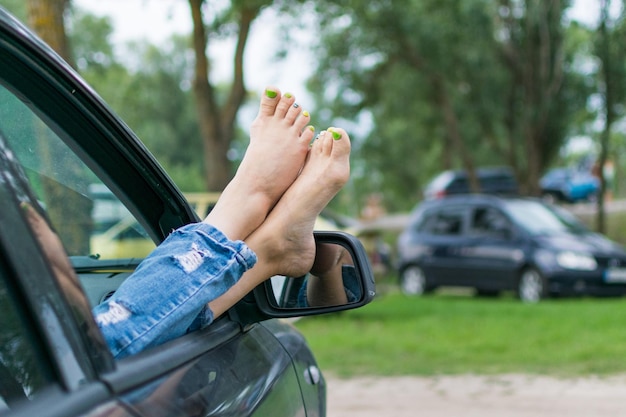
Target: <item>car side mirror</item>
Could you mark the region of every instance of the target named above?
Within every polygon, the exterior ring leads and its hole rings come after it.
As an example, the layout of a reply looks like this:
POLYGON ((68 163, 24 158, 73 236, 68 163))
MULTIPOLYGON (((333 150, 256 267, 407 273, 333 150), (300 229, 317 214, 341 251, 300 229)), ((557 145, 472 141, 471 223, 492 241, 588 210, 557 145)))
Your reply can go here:
POLYGON ((344 232, 327 232, 315 231, 314 235, 316 244, 316 257, 310 272, 303 276, 297 277, 275 276, 265 282, 254 290, 256 304, 263 314, 269 317, 283 318, 309 315, 346 310, 362 306, 370 302, 375 295, 375 285, 372 270, 364 247, 356 237, 344 232))

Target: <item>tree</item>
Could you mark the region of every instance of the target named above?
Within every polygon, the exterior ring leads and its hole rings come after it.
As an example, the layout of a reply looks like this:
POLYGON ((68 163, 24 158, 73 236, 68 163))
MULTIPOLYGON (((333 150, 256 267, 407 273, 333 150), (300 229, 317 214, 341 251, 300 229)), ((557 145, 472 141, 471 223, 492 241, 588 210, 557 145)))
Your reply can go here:
POLYGON ((612 127, 618 116, 623 116, 623 109, 625 94, 623 78, 626 74, 626 54, 623 47, 623 40, 626 33, 626 27, 623 14, 615 21, 609 16, 611 0, 601 0, 601 8, 600 19, 597 31, 596 53, 601 63, 601 67, 598 75, 603 105, 601 110, 603 122, 603 127, 600 137, 600 151, 597 165, 600 178, 600 189, 597 214, 597 230, 604 234, 606 227, 605 220, 604 199, 607 189, 607 179, 604 174, 604 168, 611 152, 609 147, 612 127))
POLYGON ((227 153, 235 136, 236 116, 246 97, 246 90, 244 82, 243 60, 245 48, 253 21, 259 14, 262 8, 271 4, 272 0, 232 1, 230 7, 213 17, 209 25, 205 25, 204 14, 205 0, 189 0, 193 24, 193 44, 195 63, 193 89, 195 96, 197 114, 203 142, 204 156, 208 188, 212 191, 221 191, 231 179, 232 169, 227 153), (236 33, 237 39, 234 56, 233 81, 224 101, 220 102, 216 88, 210 81, 211 66, 206 54, 210 39, 210 34, 214 35, 225 29, 232 30, 236 33), (229 23, 235 28, 230 28, 229 23))
MULTIPOLYGON (((69 254, 83 254, 89 252, 90 235, 92 230, 92 220, 88 214, 92 212, 90 199, 82 198, 80 194, 67 189, 53 181, 42 178, 43 189, 50 207, 47 213, 53 225, 57 227, 57 232, 69 254)), ((69 4, 69 0, 27 0, 28 25, 69 64, 73 64, 65 28, 64 17, 69 4)), ((75 173, 76 183, 83 188, 81 192, 87 195, 89 183, 86 173, 80 165, 70 167, 75 173)), ((43 136, 39 145, 45 150, 40 154, 49 156, 49 165, 59 158, 54 157, 54 152, 60 152, 43 136)))
POLYGON ((156 46, 146 41, 129 42, 123 45, 128 52, 121 58, 117 57, 110 40, 113 33, 112 23, 109 18, 95 16, 73 7, 70 40, 80 73, 124 120, 146 145, 176 183, 184 191, 206 191, 202 159, 198 152, 202 147, 192 93, 190 87, 193 62, 188 36, 175 35, 156 46))
MULTIPOLYGON (((389 204, 403 209, 421 196, 420 187, 441 169, 462 168, 471 172, 479 165, 512 165, 525 192, 538 194, 538 178, 557 153, 569 132, 569 121, 576 107, 582 107, 586 97, 578 93, 580 86, 568 63, 571 58, 563 45, 563 14, 569 3, 557 1, 516 0, 495 2, 480 0, 369 1, 364 7, 357 7, 349 0, 317 3, 322 36, 317 54, 319 67, 309 85, 322 103, 334 103, 333 114, 345 113, 354 119, 370 113, 372 122, 371 133, 356 143, 355 183, 360 192, 383 191, 389 204)), ((479 187, 473 179, 475 191, 479 187)))
POLYGON ((136 72, 130 75, 128 87, 122 97, 125 118, 182 190, 187 191, 205 191, 207 187, 201 150, 203 146, 191 84, 190 75, 193 63, 188 36, 175 36, 158 46, 142 43, 132 44, 133 55, 140 58, 141 64, 136 72))
POLYGON ((70 64, 73 62, 71 56, 68 40, 65 30, 64 17, 71 0, 27 0, 28 24, 39 36, 70 64))
POLYGON ((568 5, 568 1, 556 0, 541 1, 533 0, 518 1, 514 0, 502 0, 498 15, 500 24, 498 28, 504 39, 499 46, 504 66, 508 70, 511 80, 508 99, 504 104, 509 111, 504 117, 510 144, 513 148, 517 142, 523 144, 523 151, 511 153, 521 158, 524 166, 516 166, 519 177, 525 179, 523 183, 526 193, 539 195, 539 178, 565 141, 569 116, 565 111, 569 108, 564 101, 564 89, 566 57, 563 45, 563 15, 568 5), (521 12, 521 18, 516 16, 521 12))

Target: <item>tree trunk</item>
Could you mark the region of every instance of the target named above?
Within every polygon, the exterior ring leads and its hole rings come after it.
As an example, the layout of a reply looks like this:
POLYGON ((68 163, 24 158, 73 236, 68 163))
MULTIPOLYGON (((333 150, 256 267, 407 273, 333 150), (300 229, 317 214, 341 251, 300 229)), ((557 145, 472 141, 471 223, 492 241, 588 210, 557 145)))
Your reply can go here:
POLYGON ((203 150, 207 185, 209 191, 221 191, 228 183, 232 176, 232 164, 226 155, 235 136, 236 116, 245 99, 246 91, 244 83, 243 58, 246 44, 252 23, 260 11, 260 5, 248 7, 244 6, 237 10, 239 17, 238 25, 239 27, 238 38, 235 52, 233 82, 226 102, 220 110, 215 91, 209 80, 210 65, 206 55, 208 44, 208 38, 205 28, 202 12, 202 6, 205 0, 189 0, 193 24, 193 43, 195 58, 194 81, 194 93, 199 124, 204 146, 203 150))
POLYGON ((203 142, 203 152, 205 164, 205 170, 207 177, 207 186, 210 191, 221 191, 226 185, 230 178, 230 163, 227 158, 228 142, 224 137, 221 127, 219 112, 213 87, 210 83, 208 78, 210 70, 209 62, 206 55, 207 39, 202 13, 203 0, 189 0, 193 24, 193 44, 195 57, 194 80, 193 86, 200 131, 203 142))
MULTIPOLYGON (((51 180, 42 179, 48 217, 59 235, 69 255, 84 255, 90 253, 90 237, 92 230, 92 221, 91 216, 92 202, 88 199, 81 196, 88 191, 88 181, 82 166, 66 167, 66 169, 72 169, 76 174, 77 183, 82 182, 83 190, 72 191, 51 180)), ((40 38, 54 49, 68 64, 73 65, 64 24, 64 14, 69 4, 69 0, 28 0, 27 4, 28 18, 29 25, 33 28, 40 38)), ((55 164, 59 162, 61 155, 49 140, 43 131, 39 143, 40 153, 45 159, 41 162, 50 166, 48 170, 52 172, 55 164)))
POLYGON ((27 0, 28 24, 35 32, 65 60, 73 66, 73 63, 64 24, 64 15, 69 5, 70 0, 27 0))
MULTIPOLYGON (((543 1, 525 0, 523 4, 525 13, 521 19, 516 19, 512 13, 502 18, 503 29, 508 34, 508 41, 503 43, 501 56, 510 74, 512 88, 508 94, 505 121, 510 143, 509 155, 520 183, 521 191, 531 195, 540 195, 539 180, 555 148, 553 144, 555 139, 550 133, 550 119, 554 113, 557 100, 561 90, 563 78, 562 27, 561 20, 564 8, 560 0, 547 0, 543 1)), ((519 3, 509 0, 501 0, 502 7, 511 10, 519 9, 519 3)))
POLYGON ((444 118, 444 126, 446 126, 446 135, 452 147, 458 154, 461 159, 462 163, 467 175, 469 187, 472 192, 481 192, 480 184, 477 176, 473 159, 471 155, 467 150, 462 136, 459 129, 459 121, 449 97, 446 88, 445 80, 440 76, 435 74, 431 76, 432 85, 435 91, 436 104, 444 118))
POLYGON ((598 30, 600 38, 600 50, 598 54, 601 61, 601 77, 604 82, 604 126, 600 140, 600 152, 599 159, 597 163, 600 180, 600 190, 597 202, 597 207, 596 230, 600 233, 605 233, 606 229, 605 202, 605 197, 607 189, 607 182, 604 173, 604 168, 608 159, 609 149, 609 141, 612 127, 615 117, 614 111, 613 80, 611 68, 612 64, 610 41, 610 37, 607 28, 607 22, 609 18, 609 9, 610 1, 602 0, 600 24, 598 30))

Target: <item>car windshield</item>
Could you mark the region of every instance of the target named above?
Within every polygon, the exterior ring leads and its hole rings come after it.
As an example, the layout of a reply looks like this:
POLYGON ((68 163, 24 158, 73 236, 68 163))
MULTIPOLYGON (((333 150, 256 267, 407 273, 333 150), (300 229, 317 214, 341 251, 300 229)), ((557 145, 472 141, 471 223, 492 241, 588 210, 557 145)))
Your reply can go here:
POLYGON ((557 234, 566 232, 578 234, 583 233, 587 231, 586 227, 581 223, 572 215, 565 211, 556 207, 551 207, 541 203, 533 201, 511 201, 506 203, 506 207, 509 214, 516 223, 533 235, 546 235, 557 234))

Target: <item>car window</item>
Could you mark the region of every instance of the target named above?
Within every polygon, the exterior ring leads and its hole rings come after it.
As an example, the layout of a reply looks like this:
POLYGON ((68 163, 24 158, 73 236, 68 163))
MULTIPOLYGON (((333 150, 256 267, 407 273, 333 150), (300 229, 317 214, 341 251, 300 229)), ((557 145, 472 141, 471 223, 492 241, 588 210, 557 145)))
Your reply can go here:
POLYGON ((510 223, 506 218, 503 213, 491 207, 477 207, 473 212, 471 217, 470 226, 471 233, 475 235, 480 235, 491 236, 500 234, 505 230, 510 229, 510 223))
POLYGON ((507 203, 507 210, 516 223, 533 235, 552 235, 565 232, 578 233, 586 233, 587 229, 572 215, 561 209, 555 208, 533 201, 513 201, 507 203))
POLYGON ((19 302, 20 298, 16 293, 3 262, 0 262, 0 382, 0 414, 25 400, 33 398, 46 387, 54 385, 52 374, 41 351, 41 346, 34 337, 35 333, 25 318, 27 313, 21 309, 19 302))
POLYGON ((452 181, 446 189, 451 193, 464 193, 469 191, 469 185, 468 181, 466 177, 457 177, 452 181))
POLYGON ((462 231, 464 213, 464 209, 457 207, 445 207, 425 212, 422 222, 419 223, 417 228, 418 232, 423 233, 437 235, 459 235, 462 231))
POLYGON ((101 259, 130 258, 143 258, 156 246, 138 221, 114 194, 81 159, 74 150, 68 146, 35 114, 18 98, 5 88, 0 86, 0 122, 3 132, 27 176, 39 202, 45 209, 52 225, 59 235, 67 251, 70 256, 89 256, 101 259))
POLYGON ((494 175, 486 176, 480 178, 480 182, 483 187, 492 188, 502 185, 507 185, 512 182, 512 178, 503 174, 496 174, 494 175))

